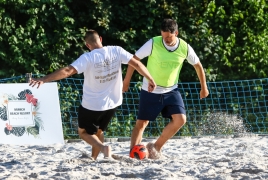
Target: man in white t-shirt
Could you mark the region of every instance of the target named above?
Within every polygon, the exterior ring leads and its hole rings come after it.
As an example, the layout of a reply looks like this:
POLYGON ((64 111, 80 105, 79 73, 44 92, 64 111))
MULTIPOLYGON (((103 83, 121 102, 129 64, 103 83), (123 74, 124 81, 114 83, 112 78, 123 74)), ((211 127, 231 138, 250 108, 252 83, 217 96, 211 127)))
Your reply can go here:
MULTIPOLYGON (((178 33, 178 26, 175 20, 169 19, 164 19, 161 25, 161 36, 154 37, 148 41, 136 52, 134 57, 138 60, 140 60, 148 56, 147 68, 154 79, 157 85, 156 89, 152 92, 149 93, 146 89, 148 82, 146 78, 143 79, 142 89, 140 95, 139 111, 137 120, 132 132, 131 139, 130 150, 133 146, 141 143, 143 133, 150 120, 154 121, 160 112, 164 118, 170 118, 169 124, 164 128, 162 133, 155 143, 148 143, 147 146, 149 153, 149 158, 154 159, 160 158, 161 154, 161 149, 168 140, 177 133, 180 128, 186 123, 186 113, 185 106, 177 85, 181 68, 185 59, 192 65, 193 65, 195 69, 201 84, 200 99, 207 97, 209 93, 207 87, 205 74, 202 65, 192 47, 183 40, 177 37, 178 33)), ((133 73, 134 69, 129 66, 124 81, 123 92, 127 91, 131 77, 133 73)))
POLYGON ((41 84, 48 82, 63 79, 75 74, 84 73, 83 95, 82 102, 79 108, 78 119, 78 132, 80 137, 89 144, 92 145, 92 152, 91 157, 95 160, 100 152, 104 153, 104 157, 111 157, 111 150, 110 146, 106 146, 103 144, 104 138, 103 132, 106 130, 107 126, 114 115, 116 108, 122 104, 122 87, 123 89, 121 64, 128 64, 134 68, 148 80, 148 91, 151 92, 155 89, 156 85, 153 79, 147 69, 141 62, 134 59, 132 54, 131 54, 119 46, 102 46, 102 39, 95 30, 86 31, 85 38, 84 38, 86 45, 91 51, 83 54, 69 66, 62 68, 50 74, 38 79, 31 79, 30 86, 35 86, 36 84, 38 89, 41 84))

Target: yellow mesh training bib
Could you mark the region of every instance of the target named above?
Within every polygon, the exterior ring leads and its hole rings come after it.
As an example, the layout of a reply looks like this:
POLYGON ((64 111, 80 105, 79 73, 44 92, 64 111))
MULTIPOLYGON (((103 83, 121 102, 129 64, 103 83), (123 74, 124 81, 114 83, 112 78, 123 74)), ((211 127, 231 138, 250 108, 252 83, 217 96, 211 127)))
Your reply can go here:
POLYGON ((162 36, 158 36, 153 38, 153 43, 152 52, 148 59, 147 66, 147 68, 151 74, 155 81, 158 86, 167 87, 173 86, 173 85, 177 84, 179 77, 180 71, 182 67, 183 63, 187 56, 188 51, 188 47, 186 42, 183 40, 179 38, 179 44, 178 48, 174 51, 171 51, 167 50, 163 43, 162 38, 162 36))

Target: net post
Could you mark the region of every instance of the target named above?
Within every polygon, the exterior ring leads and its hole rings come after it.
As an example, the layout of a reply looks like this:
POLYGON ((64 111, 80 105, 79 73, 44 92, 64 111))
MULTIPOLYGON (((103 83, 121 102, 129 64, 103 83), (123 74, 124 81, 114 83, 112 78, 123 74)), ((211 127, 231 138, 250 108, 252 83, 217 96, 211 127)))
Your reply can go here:
POLYGON ((26 73, 25 78, 26 76, 26 83, 29 83, 30 82, 32 77, 32 73, 26 73))

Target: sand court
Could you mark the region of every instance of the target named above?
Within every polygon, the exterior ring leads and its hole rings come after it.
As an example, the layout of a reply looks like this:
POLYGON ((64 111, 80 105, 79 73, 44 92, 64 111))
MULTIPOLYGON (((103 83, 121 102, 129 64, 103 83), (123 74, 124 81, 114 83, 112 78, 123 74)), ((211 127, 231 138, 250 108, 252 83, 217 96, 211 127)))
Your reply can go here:
MULTIPOLYGON (((90 155, 91 147, 82 141, 51 145, 40 145, 36 146, 30 145, 8 145, 6 144, 0 145, 0 179, 12 180, 17 179, 72 179, 103 179, 107 180, 116 179, 146 180, 157 179, 169 180, 182 179, 186 180, 205 179, 268 179, 268 136, 253 135, 255 136, 235 137, 190 137, 174 139, 169 140, 162 151, 163 157, 157 160, 146 159, 141 161, 134 159, 128 157, 130 141, 118 142, 105 142, 106 145, 111 145, 114 158, 107 159, 101 154, 96 161, 91 160, 90 155)), ((143 139, 144 144, 155 140, 153 139, 143 139)))

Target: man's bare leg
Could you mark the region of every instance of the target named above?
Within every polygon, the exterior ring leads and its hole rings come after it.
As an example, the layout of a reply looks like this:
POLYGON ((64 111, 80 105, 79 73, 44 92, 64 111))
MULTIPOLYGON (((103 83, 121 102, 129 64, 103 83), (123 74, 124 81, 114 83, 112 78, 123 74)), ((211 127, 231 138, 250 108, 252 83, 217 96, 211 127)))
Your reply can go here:
POLYGON ((149 158, 153 159, 157 159, 160 158, 161 154, 161 152, 160 154, 161 149, 166 142, 177 133, 182 126, 186 123, 186 116, 183 114, 175 114, 171 116, 173 117, 172 118, 168 125, 163 129, 162 133, 155 143, 148 143, 147 146, 146 146, 149 152, 149 158))
POLYGON ((182 114, 176 114, 172 115, 171 121, 168 124, 163 130, 161 135, 160 136, 154 144, 155 149, 158 151, 160 151, 164 144, 177 133, 186 122, 186 115, 182 114))
POLYGON ((139 118, 136 122, 136 124, 132 131, 131 138, 130 149, 135 145, 140 144, 141 142, 143 133, 149 122, 148 120, 139 120, 139 118))
MULTIPOLYGON (((92 152, 91 157, 95 160, 96 160, 100 152, 100 150, 97 146, 95 147, 92 146, 92 152)), ((99 128, 96 134, 96 135, 103 144, 104 141, 104 134, 102 130, 100 129, 99 128)))
MULTIPOLYGON (((85 129, 78 128, 78 132, 80 137, 85 141, 92 146, 92 150, 93 149, 93 147, 95 152, 99 151, 103 153, 104 155, 104 157, 111 157, 111 147, 109 146, 104 146, 100 139, 99 139, 97 135, 91 135, 87 133, 85 129)), ((96 156, 95 160, 97 158, 96 156)))

